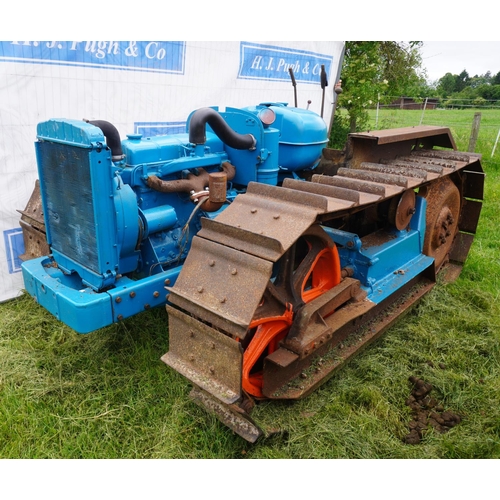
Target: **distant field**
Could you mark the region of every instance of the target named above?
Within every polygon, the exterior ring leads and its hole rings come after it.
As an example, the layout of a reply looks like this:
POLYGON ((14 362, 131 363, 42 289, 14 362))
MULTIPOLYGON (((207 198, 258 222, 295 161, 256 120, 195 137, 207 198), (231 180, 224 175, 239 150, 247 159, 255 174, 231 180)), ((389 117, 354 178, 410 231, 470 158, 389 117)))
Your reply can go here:
POLYGON ((475 113, 481 113, 480 129, 476 146, 476 152, 483 154, 484 160, 487 164, 492 163, 500 164, 500 145, 497 145, 493 158, 493 163, 491 157, 496 139, 500 130, 500 109, 478 109, 456 110, 439 109, 422 111, 418 110, 381 109, 378 113, 378 119, 376 110, 370 110, 370 129, 381 129, 414 126, 421 124, 426 125, 444 126, 449 127, 455 139, 458 149, 466 151, 468 147, 475 113))
MULTIPOLYGON (((151 311, 88 335, 77 335, 26 296, 0 305, 0 458, 487 458, 500 458, 500 254, 498 234, 500 207, 500 150, 490 157, 500 125, 500 111, 483 110, 477 152, 483 153, 486 176, 486 197, 476 239, 460 279, 451 285, 438 284, 415 310, 306 399, 291 403, 267 402, 256 407, 255 418, 284 432, 251 446, 189 400, 189 382, 162 363, 159 357, 169 350, 166 311, 151 311), (447 408, 463 416, 461 423, 443 435, 430 430, 419 445, 404 444, 411 412, 405 402, 410 393, 409 376, 420 376, 433 385, 433 396, 447 408)), ((450 126, 460 149, 467 149, 474 111, 427 110, 422 124, 450 126)), ((422 111, 383 110, 378 116, 378 128, 419 125, 422 111)), ((407 470, 412 490, 426 488, 427 471, 407 470)), ((332 469, 332 477, 300 478, 312 481, 338 481, 332 469)), ((251 488, 251 483, 241 478, 241 488, 251 488)), ((216 480, 223 489, 222 473, 216 480)), ((375 110, 370 127, 375 129, 375 110)))

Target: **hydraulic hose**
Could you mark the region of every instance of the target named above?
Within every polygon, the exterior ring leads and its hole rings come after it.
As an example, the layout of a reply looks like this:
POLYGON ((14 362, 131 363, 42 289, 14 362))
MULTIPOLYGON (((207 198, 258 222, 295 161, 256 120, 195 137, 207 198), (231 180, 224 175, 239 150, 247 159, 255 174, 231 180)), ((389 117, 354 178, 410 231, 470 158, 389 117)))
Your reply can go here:
POLYGON ((206 124, 209 124, 214 132, 224 143, 237 150, 252 149, 256 147, 256 141, 253 135, 249 134, 240 134, 231 129, 219 113, 211 108, 201 108, 194 112, 191 118, 189 128, 189 141, 194 144, 204 144, 206 141, 206 124))
POLYGON ((107 121, 101 120, 84 120, 89 123, 101 129, 106 139, 106 144, 110 149, 112 153, 112 161, 120 161, 124 157, 122 149, 120 136, 118 131, 114 125, 107 121))

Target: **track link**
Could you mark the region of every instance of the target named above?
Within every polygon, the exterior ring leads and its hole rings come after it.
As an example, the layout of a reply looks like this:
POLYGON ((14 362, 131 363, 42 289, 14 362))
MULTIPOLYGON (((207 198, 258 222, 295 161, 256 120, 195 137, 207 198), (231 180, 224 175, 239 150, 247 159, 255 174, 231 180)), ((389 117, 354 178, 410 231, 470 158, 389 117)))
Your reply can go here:
MULTIPOLYGON (((484 177, 478 154, 421 148, 433 138, 433 145, 454 147, 449 130, 424 128, 353 136, 346 155, 348 159, 336 169, 336 175, 314 174, 308 182, 286 178, 281 187, 254 183, 214 220, 204 219, 175 286, 169 289, 169 301, 188 314, 170 308, 170 351, 161 359, 224 405, 243 403, 249 396, 245 389, 245 354, 258 334, 268 336, 259 361, 252 361, 260 371, 254 380, 263 385, 262 391, 250 396, 277 399, 295 399, 304 396, 327 378, 333 370, 375 338, 390 324, 434 285, 436 272, 446 271, 450 280, 457 277, 470 249, 480 214, 484 177), (395 268, 394 277, 391 286, 399 291, 377 304, 375 291, 367 295, 371 278, 351 278, 348 265, 342 272, 342 280, 338 286, 328 285, 309 300, 304 299, 303 288, 318 267, 316 282, 324 278, 321 262, 330 246, 324 231, 346 252, 358 249, 369 270, 379 257, 370 260, 360 250, 387 245, 390 240, 403 235, 405 228, 425 239, 405 270, 395 268), (292 262, 302 250, 304 237, 310 273, 304 272, 292 262), (293 381, 312 366, 316 366, 312 383, 296 385, 293 381), (410 222, 416 210, 415 193, 424 201, 422 222, 410 222), (379 318, 379 327, 363 336, 358 334, 369 319, 379 318), (335 360, 320 369, 314 364, 325 356, 335 360), (278 323, 286 325, 288 309, 294 312, 289 328, 277 328, 278 323)), ((224 422, 238 432, 230 420, 224 422)))

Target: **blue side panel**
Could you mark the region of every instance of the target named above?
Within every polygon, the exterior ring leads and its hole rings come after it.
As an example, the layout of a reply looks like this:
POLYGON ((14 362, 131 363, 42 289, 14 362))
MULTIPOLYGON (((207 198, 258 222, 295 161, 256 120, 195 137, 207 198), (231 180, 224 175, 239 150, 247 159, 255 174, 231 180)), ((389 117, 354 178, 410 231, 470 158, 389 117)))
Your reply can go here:
POLYGON ((26 290, 45 308, 61 321, 80 333, 88 333, 113 323, 111 299, 107 293, 97 293, 81 284, 81 288, 68 286, 62 283, 66 276, 56 267, 52 267, 53 261, 45 256, 41 258, 27 261, 22 264, 23 276, 26 290))
POLYGON ((68 275, 62 272, 51 257, 43 257, 27 261, 22 264, 23 276, 26 290, 48 311, 78 333, 85 334, 110 325, 132 316, 143 311, 166 304, 166 286, 173 286, 182 266, 175 267, 169 271, 161 273, 136 281, 123 277, 117 280, 116 287, 105 292, 95 292, 91 288, 84 286, 76 274, 68 275))
POLYGON ((379 304, 404 285, 433 265, 434 259, 422 254, 423 237, 426 224, 425 218, 426 200, 421 197, 417 197, 416 204, 416 211, 412 218, 410 225, 406 230, 384 229, 361 239, 355 234, 331 228, 324 228, 339 247, 339 254, 342 267, 350 267, 354 272, 353 277, 359 280, 363 288, 367 293, 367 299, 379 304))
POLYGON ((4 238, 9 274, 17 273, 21 271, 21 261, 18 256, 23 254, 25 250, 22 229, 20 228, 4 230, 4 238))

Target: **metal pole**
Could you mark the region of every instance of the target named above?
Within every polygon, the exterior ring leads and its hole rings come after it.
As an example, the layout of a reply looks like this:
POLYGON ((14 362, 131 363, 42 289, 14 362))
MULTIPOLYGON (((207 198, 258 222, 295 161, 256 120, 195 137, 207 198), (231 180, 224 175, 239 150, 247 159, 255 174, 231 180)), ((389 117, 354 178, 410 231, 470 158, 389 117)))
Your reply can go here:
POLYGON ((474 152, 475 150, 477 140, 478 136, 480 123, 481 119, 481 114, 480 112, 476 112, 474 116, 473 124, 469 143, 468 152, 474 152))
POLYGON ((297 98, 296 81, 294 75, 293 70, 290 66, 289 68, 289 72, 292 83, 292 84, 294 91, 294 102, 296 108, 297 106, 297 98))
POLYGON ((500 137, 500 129, 497 135, 496 139, 491 155, 492 158, 495 152, 496 147, 500 137))
POLYGON ((428 97, 426 97, 424 104, 419 125, 421 125, 423 120, 424 115, 426 108, 427 103, 428 101, 428 97))

